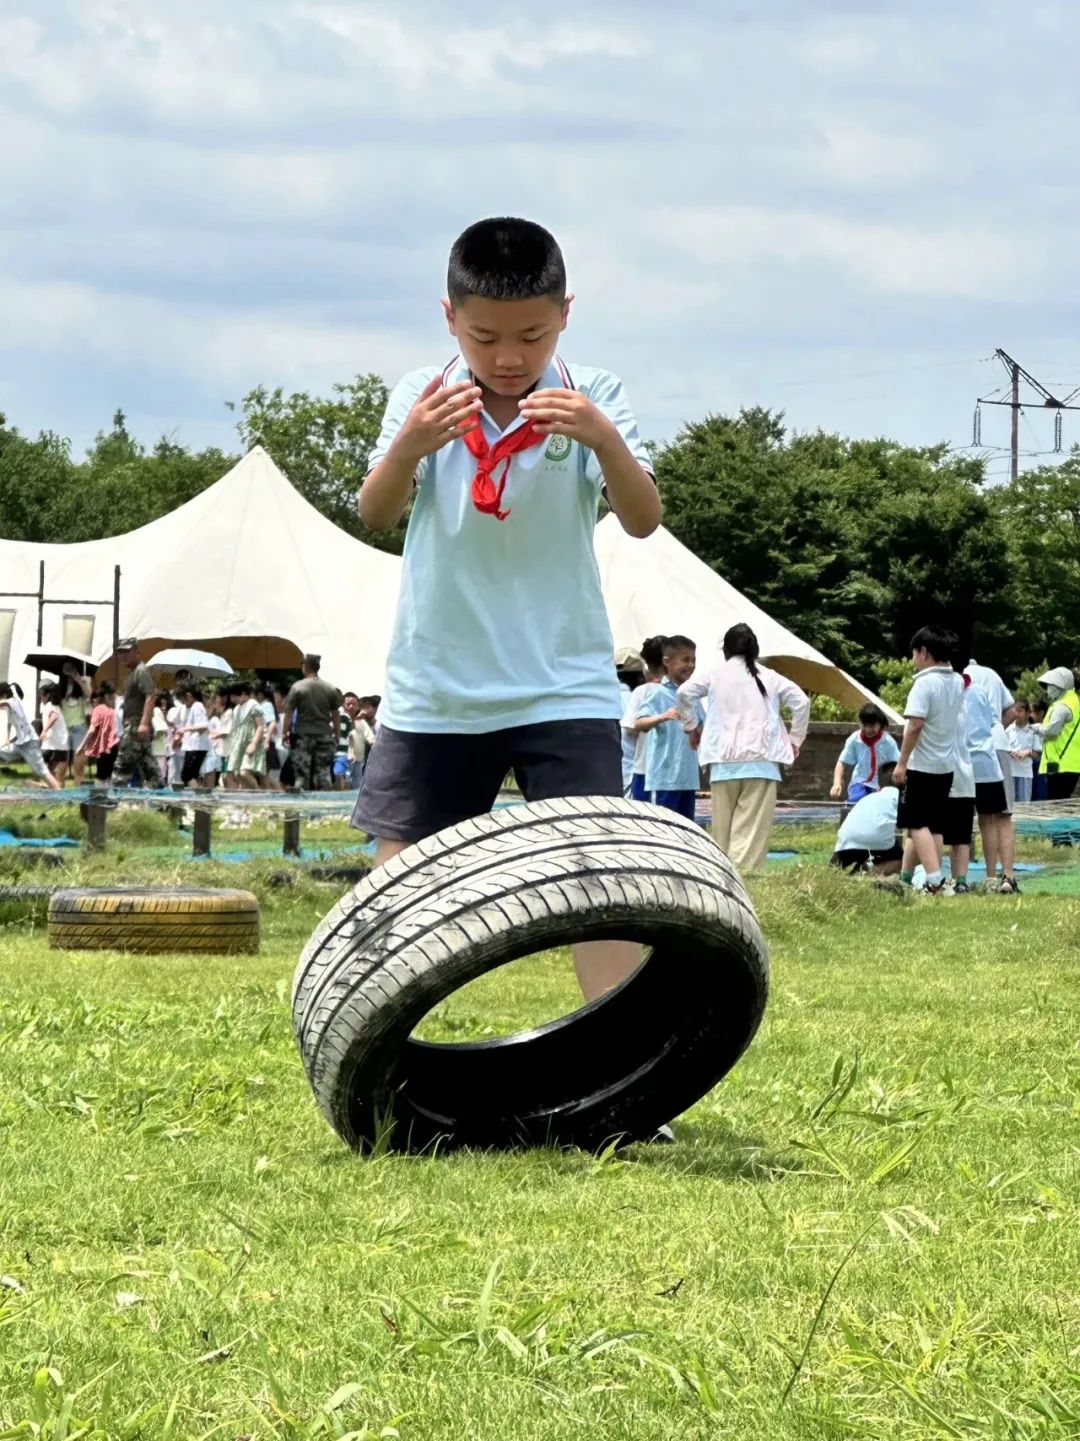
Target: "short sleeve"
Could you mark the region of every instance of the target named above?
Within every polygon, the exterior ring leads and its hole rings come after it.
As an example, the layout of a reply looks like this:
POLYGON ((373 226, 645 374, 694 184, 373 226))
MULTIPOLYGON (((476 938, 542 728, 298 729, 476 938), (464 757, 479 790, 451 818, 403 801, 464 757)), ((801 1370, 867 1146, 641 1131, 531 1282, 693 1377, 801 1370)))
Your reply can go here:
POLYGON ((856 766, 858 759, 858 739, 857 735, 853 734, 847 738, 841 752, 840 758, 840 762, 845 765, 856 766))
POLYGON ((885 733, 882 743, 880 760, 881 764, 894 764, 899 761, 900 750, 894 737, 890 733, 885 733))
POLYGON ((383 416, 381 429, 374 448, 369 458, 368 474, 383 460, 414 404, 424 389, 440 372, 433 366, 407 373, 391 391, 383 416))
POLYGON ((1014 697, 999 677, 998 684, 998 692, 997 717, 1000 721, 1000 716, 1014 704, 1014 697))
POLYGON ((905 717, 926 719, 929 713, 930 694, 928 686, 917 677, 909 693, 904 709, 905 717))
MULTIPOLYGON (((653 474, 653 463, 640 435, 636 419, 622 381, 610 372, 600 372, 580 388, 615 426, 633 457, 648 473, 653 474)), ((584 448, 586 478, 598 485, 602 484, 602 470, 594 452, 584 448)))

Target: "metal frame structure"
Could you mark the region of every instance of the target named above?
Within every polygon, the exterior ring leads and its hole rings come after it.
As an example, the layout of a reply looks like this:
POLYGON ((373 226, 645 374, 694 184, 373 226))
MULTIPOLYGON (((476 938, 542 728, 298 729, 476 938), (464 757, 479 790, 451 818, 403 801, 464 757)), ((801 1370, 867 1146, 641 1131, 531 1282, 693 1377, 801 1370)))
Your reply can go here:
MULTIPOLYGON (((107 600, 97 599, 51 598, 45 594, 46 576, 45 559, 39 561, 39 581, 37 590, 29 592, 0 592, 0 599, 33 599, 37 601, 37 619, 36 642, 38 649, 43 645, 45 606, 53 605, 106 606, 111 608, 114 669, 114 682, 118 687, 119 676, 117 650, 120 638, 119 625, 121 582, 121 568, 119 564, 114 565, 113 597, 107 600)), ((36 669, 35 702, 35 714, 40 714, 40 669, 36 669)))

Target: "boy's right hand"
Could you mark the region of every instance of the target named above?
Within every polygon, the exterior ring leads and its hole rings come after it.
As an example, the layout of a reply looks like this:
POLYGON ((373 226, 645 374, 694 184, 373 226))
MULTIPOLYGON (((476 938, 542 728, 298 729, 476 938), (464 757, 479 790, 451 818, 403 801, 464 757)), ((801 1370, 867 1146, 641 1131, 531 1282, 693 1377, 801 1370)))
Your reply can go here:
POLYGON ((435 377, 425 387, 410 410, 393 444, 397 451, 417 463, 476 426, 475 415, 482 407, 482 390, 469 380, 445 388, 440 377, 435 377))
POLYGON ((843 789, 841 784, 833 784, 830 790, 830 797, 834 799, 838 799, 842 797, 843 789))

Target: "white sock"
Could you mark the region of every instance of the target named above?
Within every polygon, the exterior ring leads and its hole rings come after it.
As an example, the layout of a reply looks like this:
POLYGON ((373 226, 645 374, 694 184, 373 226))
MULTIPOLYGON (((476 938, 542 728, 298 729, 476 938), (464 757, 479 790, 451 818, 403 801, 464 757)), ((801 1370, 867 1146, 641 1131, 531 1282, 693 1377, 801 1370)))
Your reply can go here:
POLYGON ((944 874, 940 869, 931 873, 927 873, 926 878, 926 883, 928 887, 936 887, 942 885, 944 881, 944 874))

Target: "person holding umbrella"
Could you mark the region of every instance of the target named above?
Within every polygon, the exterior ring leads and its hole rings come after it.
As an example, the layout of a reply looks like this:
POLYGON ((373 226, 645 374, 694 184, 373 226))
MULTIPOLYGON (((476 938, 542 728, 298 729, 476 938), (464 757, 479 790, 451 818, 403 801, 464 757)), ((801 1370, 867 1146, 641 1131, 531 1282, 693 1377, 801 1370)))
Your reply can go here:
POLYGON ((61 695, 60 706, 61 715, 67 732, 69 759, 72 763, 75 782, 80 785, 85 764, 84 758, 81 769, 75 757, 87 732, 90 709, 91 682, 88 676, 81 674, 73 659, 63 661, 59 687, 61 695))

